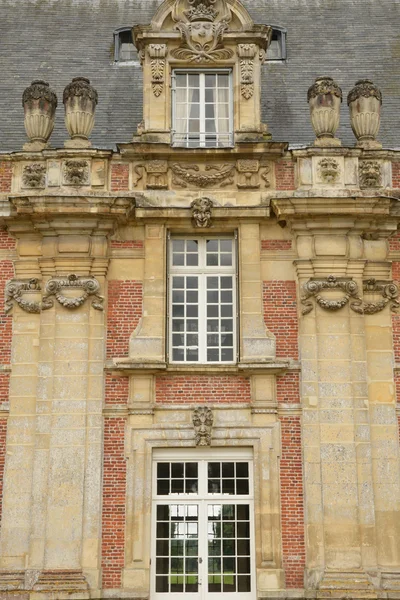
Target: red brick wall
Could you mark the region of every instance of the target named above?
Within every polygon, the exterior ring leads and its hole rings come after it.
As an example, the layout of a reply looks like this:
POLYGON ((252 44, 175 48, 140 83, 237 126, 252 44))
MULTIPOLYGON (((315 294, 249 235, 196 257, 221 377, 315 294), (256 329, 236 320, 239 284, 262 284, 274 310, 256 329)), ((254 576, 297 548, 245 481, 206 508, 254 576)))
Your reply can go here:
POLYGON ((126 404, 128 400, 129 386, 129 377, 114 376, 110 373, 107 373, 105 379, 105 404, 126 404))
POLYGON ((115 163, 111 165, 111 190, 116 191, 124 191, 129 190, 129 164, 119 163, 115 163))
POLYGON ((301 421, 300 416, 280 416, 282 443, 282 453, 280 463, 281 513, 283 561, 287 588, 304 588, 305 551, 304 524, 304 502, 302 468, 301 433, 301 421))
POLYGON ((11 192, 12 177, 13 163, 6 161, 0 161, 0 192, 11 192))
POLYGON ((122 587, 122 571, 124 567, 125 534, 126 518, 126 464, 124 448, 125 440, 125 417, 105 417, 104 430, 103 500, 102 513, 102 584, 104 588, 113 589, 122 587))
POLYGON ((142 315, 142 283, 137 281, 130 281, 110 280, 108 283, 108 304, 107 327, 107 358, 128 356, 129 352, 129 340, 132 333, 135 330, 142 315))
POLYGON ((392 251, 399 251, 400 249, 400 231, 397 232, 389 238, 389 250, 392 251))
MULTIPOLYGON (((12 328, 12 314, 4 314, 4 292, 6 283, 14 277, 14 267, 12 261, 3 259, 0 263, 0 364, 5 365, 10 364, 11 360, 12 328)), ((0 404, 9 400, 9 383, 10 377, 9 373, 0 373, 0 404)), ((0 249, 12 249, 15 245, 15 241, 3 232, 0 232, 0 249)))
POLYGON ((278 403, 300 403, 300 394, 299 390, 300 382, 299 372, 293 371, 289 371, 283 375, 277 376, 276 380, 277 392, 277 399, 278 403))
POLYGON ((264 250, 288 250, 292 249, 292 241, 290 240, 268 239, 264 240, 261 240, 261 249, 264 250))
POLYGON ((3 482, 4 470, 5 466, 6 446, 7 424, 7 418, 0 418, 0 521, 1 523, 2 511, 2 502, 3 482))
POLYGON ((174 402, 178 403, 213 402, 250 402, 250 384, 249 379, 239 376, 219 376, 193 375, 171 376, 164 375, 156 377, 156 402, 174 402))
POLYGON ((143 249, 144 245, 142 240, 128 240, 124 241, 112 240, 111 239, 110 244, 111 249, 127 248, 134 249, 143 249))
POLYGON ((295 180, 294 163, 288 160, 280 160, 275 163, 276 189, 279 190, 295 190, 295 180))
POLYGON ((294 281, 265 281, 263 284, 263 297, 264 319, 267 328, 276 336, 277 352, 277 357, 286 358, 298 359, 298 323, 297 302, 296 285, 294 281))
POLYGON ((400 188, 400 162, 393 162, 392 165, 392 187, 395 188, 400 188))

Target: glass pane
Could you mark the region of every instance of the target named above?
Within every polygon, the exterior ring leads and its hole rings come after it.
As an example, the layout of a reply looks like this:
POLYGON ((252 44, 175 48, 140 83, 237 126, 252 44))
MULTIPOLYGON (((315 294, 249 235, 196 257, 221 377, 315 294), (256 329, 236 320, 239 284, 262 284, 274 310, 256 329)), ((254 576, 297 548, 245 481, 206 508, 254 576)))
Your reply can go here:
POLYGON ((222 463, 222 476, 225 477, 234 477, 234 469, 235 463, 231 462, 226 462, 222 463))
POLYGON ((156 592, 162 593, 164 592, 168 592, 168 577, 156 577, 156 592))
POLYGON ((171 466, 171 476, 174 478, 179 477, 179 478, 183 477, 184 468, 184 464, 182 463, 172 463, 171 466))
POLYGON ((211 88, 216 86, 216 74, 206 74, 205 77, 205 87, 208 88, 212 87, 211 88))
POLYGON ((196 74, 192 73, 188 75, 188 81, 189 87, 199 87, 200 78, 200 74, 196 74))
POLYGON ((157 508, 157 520, 160 521, 168 521, 169 519, 169 506, 165 505, 158 505, 157 508))
POLYGON ((169 478, 170 470, 170 463, 158 463, 157 466, 157 477, 160 478, 169 478))

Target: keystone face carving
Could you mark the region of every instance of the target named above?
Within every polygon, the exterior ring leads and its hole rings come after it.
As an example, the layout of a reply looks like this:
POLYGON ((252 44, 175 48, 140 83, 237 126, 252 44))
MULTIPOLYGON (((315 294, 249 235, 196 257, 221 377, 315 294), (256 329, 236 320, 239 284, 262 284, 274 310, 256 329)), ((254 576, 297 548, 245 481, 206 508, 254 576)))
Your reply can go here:
POLYGON ((212 411, 209 407, 199 406, 193 412, 192 420, 195 431, 195 440, 196 446, 211 446, 212 428, 214 419, 212 411))
POLYGON ((231 14, 225 0, 220 1, 218 10, 215 0, 176 0, 172 13, 172 17, 177 23, 176 28, 181 33, 182 43, 180 47, 171 51, 171 56, 176 59, 191 62, 212 62, 229 59, 233 56, 233 51, 223 47, 223 36, 228 27, 228 22, 231 18, 231 14))
POLYGON ((37 279, 33 279, 25 280, 13 279, 6 284, 5 291, 5 312, 6 314, 10 312, 13 306, 13 302, 17 303, 20 308, 29 313, 41 313, 41 303, 36 301, 30 301, 24 298, 25 295, 29 295, 29 293, 41 291, 41 287, 37 279))
POLYGON ((228 185, 234 183, 233 172, 235 168, 235 164, 227 164, 205 165, 205 171, 201 171, 198 165, 182 163, 171 164, 171 168, 174 174, 173 183, 182 187, 187 187, 187 184, 193 185, 197 187, 207 187, 213 185, 228 185))
POLYGON ((206 197, 202 197, 193 201, 191 204, 192 214, 192 221, 194 226, 200 228, 207 228, 211 226, 212 211, 213 203, 211 199, 206 197))
POLYGON ((359 168, 359 175, 360 187, 367 188, 373 188, 380 187, 382 183, 381 166, 378 161, 370 160, 360 161, 359 168))
POLYGON ((165 70, 166 44, 150 44, 148 48, 149 55, 151 59, 151 63, 152 87, 153 93, 157 98, 162 94, 164 86, 165 70))
POLYGON ((352 310, 360 314, 374 314, 381 311, 390 303, 390 308, 392 312, 396 312, 400 305, 398 300, 399 290, 397 285, 392 282, 382 281, 378 281, 375 279, 370 279, 363 282, 363 289, 364 293, 375 293, 382 296, 382 300, 375 302, 362 302, 361 304, 353 303, 351 305, 352 310))
POLYGON ((35 163, 33 164, 25 166, 23 171, 22 178, 24 186, 30 188, 45 188, 45 183, 46 165, 39 163, 35 163))
POLYGON ((67 184, 80 186, 89 184, 89 165, 87 161, 83 160, 75 160, 71 159, 64 162, 64 182, 67 184))
POLYGON ((320 160, 318 164, 318 168, 319 174, 323 182, 330 184, 335 183, 339 177, 341 172, 339 164, 337 160, 333 158, 326 157, 320 160))
POLYGON ((104 298, 99 295, 100 284, 94 277, 80 277, 74 274, 70 274, 67 278, 55 278, 51 279, 46 283, 45 290, 45 295, 42 301, 42 308, 47 309, 52 307, 54 303, 51 297, 54 296, 59 303, 66 308, 73 309, 81 307, 89 296, 93 296, 92 305, 96 310, 104 310, 103 304, 104 298), (80 289, 84 291, 80 296, 74 297, 68 297, 62 294, 62 289, 80 289))
POLYGON ((312 311, 313 305, 309 299, 313 296, 319 306, 324 309, 331 311, 336 311, 346 306, 352 297, 355 301, 351 305, 352 309, 354 305, 359 305, 362 301, 358 294, 358 287, 356 282, 348 279, 338 279, 331 275, 327 279, 321 280, 313 279, 304 284, 303 288, 304 294, 301 298, 301 302, 304 306, 301 314, 306 315, 312 311), (333 289, 339 289, 344 292, 344 296, 337 300, 329 300, 321 296, 320 293, 323 290, 331 290, 333 289))
POLYGON ((252 97, 254 93, 254 57, 256 56, 257 48, 255 44, 238 44, 238 54, 240 59, 241 79, 241 93, 244 98, 248 99, 252 97))

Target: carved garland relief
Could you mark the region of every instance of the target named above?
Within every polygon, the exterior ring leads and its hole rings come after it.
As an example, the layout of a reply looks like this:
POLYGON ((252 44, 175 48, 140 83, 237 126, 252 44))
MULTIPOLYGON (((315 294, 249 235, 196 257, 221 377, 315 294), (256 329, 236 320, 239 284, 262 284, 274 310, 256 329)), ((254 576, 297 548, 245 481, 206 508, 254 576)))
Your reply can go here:
POLYGON ((187 187, 188 184, 200 187, 202 188, 214 185, 226 186, 234 183, 234 176, 235 164, 222 164, 206 165, 204 170, 200 170, 199 166, 195 164, 179 163, 171 164, 171 168, 173 173, 173 183, 181 187, 187 187))

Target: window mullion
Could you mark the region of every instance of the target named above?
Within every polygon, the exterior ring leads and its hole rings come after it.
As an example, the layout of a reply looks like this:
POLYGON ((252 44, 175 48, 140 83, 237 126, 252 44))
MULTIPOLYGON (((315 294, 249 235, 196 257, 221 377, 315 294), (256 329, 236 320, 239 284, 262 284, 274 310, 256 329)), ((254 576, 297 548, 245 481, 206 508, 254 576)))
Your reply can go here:
POLYGON ((200 145, 205 147, 205 73, 201 73, 199 78, 200 84, 200 145))

